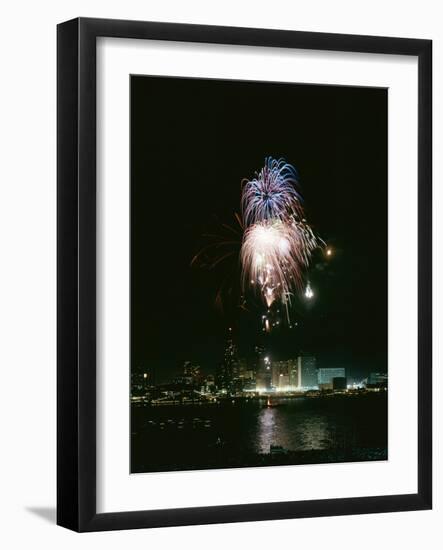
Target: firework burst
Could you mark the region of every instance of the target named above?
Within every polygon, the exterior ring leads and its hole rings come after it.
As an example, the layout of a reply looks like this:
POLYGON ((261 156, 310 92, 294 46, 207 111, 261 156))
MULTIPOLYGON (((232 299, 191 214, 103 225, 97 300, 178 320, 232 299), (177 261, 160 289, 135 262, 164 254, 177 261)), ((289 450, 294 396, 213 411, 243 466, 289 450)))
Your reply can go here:
POLYGON ((309 265, 312 253, 320 244, 321 240, 317 238, 304 218, 300 195, 296 188, 297 180, 295 169, 282 159, 278 161, 267 157, 264 167, 253 180, 247 180, 243 187, 241 203, 245 228, 240 254, 242 269, 242 283, 244 290, 248 285, 258 290, 268 309, 276 302, 284 303, 288 314, 288 306, 295 291, 302 289, 304 274, 309 265))
POLYGON ((291 219, 287 221, 271 220, 253 224, 245 230, 241 251, 242 275, 243 289, 250 285, 259 290, 268 308, 277 300, 285 304, 289 303, 293 289, 301 290, 303 286, 303 273, 308 266, 311 254, 318 245, 318 241, 309 226, 302 222, 291 219))
POLYGON ((266 311, 262 318, 264 330, 270 331, 272 326, 280 324, 280 304, 286 311, 287 322, 290 327, 289 307, 295 294, 305 292, 305 274, 309 266, 312 254, 316 248, 324 244, 315 234, 304 218, 301 196, 297 188, 298 182, 296 169, 283 159, 276 160, 270 157, 265 160, 265 166, 250 180, 242 180, 241 206, 242 216, 236 214, 236 226, 222 224, 216 232, 204 235, 207 243, 192 260, 191 265, 206 269, 214 273, 218 288, 215 301, 221 311, 247 309, 247 291, 252 290, 266 306, 266 311), (275 323, 270 322, 275 317, 275 323))
POLYGON ((254 223, 269 220, 283 220, 289 216, 300 218, 302 213, 301 197, 297 190, 298 178, 295 168, 283 159, 275 160, 269 156, 265 161, 265 166, 257 173, 255 178, 248 180, 243 180, 243 185, 241 203, 244 224, 248 226, 254 223))
POLYGON ((297 273, 296 266, 297 261, 293 254, 294 250, 292 243, 291 227, 279 220, 257 223, 249 227, 245 232, 241 252, 241 259, 243 267, 242 277, 244 288, 249 284, 259 288, 268 307, 278 298, 284 299, 290 291, 293 273, 297 273))

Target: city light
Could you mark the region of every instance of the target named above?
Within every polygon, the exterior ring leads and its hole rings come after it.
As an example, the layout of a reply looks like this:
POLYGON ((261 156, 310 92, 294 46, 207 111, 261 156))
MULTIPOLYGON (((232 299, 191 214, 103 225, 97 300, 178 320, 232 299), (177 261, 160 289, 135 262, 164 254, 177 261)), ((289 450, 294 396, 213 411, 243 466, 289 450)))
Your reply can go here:
MULTIPOLYGON (((262 347, 257 345, 255 349, 256 357, 255 362, 238 356, 238 349, 228 327, 224 359, 215 372, 204 374, 198 364, 190 360, 184 361, 182 375, 160 384, 152 384, 152 372, 140 371, 132 374, 131 402, 136 406, 141 407, 149 404, 153 406, 170 405, 181 406, 186 405, 227 403, 231 405, 256 399, 260 401, 267 397, 269 407, 281 407, 287 400, 305 396, 311 398, 329 398, 335 396, 347 396, 352 397, 388 391, 388 375, 383 372, 372 372, 362 382, 348 379, 345 367, 339 366, 318 366, 315 355, 302 354, 289 359, 272 359, 271 354, 262 347)), ((161 423, 158 429, 165 429, 161 423)))

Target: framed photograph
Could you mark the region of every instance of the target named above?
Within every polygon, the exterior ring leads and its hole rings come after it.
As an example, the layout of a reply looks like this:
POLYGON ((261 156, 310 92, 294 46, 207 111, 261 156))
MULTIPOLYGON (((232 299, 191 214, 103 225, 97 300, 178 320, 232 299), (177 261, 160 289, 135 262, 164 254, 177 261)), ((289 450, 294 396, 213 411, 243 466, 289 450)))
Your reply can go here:
POLYGON ((58 27, 58 524, 77 531, 90 531, 429 509, 432 505, 431 252, 431 106, 432 42, 427 40, 77 18, 58 27))

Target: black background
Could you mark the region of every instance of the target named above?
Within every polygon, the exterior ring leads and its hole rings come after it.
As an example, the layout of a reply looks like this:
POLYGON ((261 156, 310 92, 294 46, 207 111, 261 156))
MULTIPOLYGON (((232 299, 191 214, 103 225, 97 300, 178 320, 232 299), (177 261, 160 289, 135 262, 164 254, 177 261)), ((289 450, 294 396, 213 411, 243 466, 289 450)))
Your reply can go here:
POLYGON ((250 177, 263 166, 265 157, 284 158, 298 169, 308 222, 335 252, 329 262, 317 254, 309 275, 316 297, 308 306, 302 299, 293 314, 300 324, 295 330, 281 330, 265 342, 275 358, 290 358, 301 349, 318 355, 320 366, 345 366, 356 377, 387 368, 387 90, 383 89, 134 76, 131 80, 131 347, 133 368, 154 369, 157 381, 165 380, 178 371, 183 361, 189 359, 199 362, 205 370, 212 371, 221 359, 227 327, 232 326, 242 354, 247 355, 261 338, 257 323, 257 309, 247 313, 228 307, 223 314, 213 306, 218 275, 190 266, 192 258, 205 243, 204 234, 217 231, 222 223, 235 224, 234 213, 239 212, 241 179, 250 177))

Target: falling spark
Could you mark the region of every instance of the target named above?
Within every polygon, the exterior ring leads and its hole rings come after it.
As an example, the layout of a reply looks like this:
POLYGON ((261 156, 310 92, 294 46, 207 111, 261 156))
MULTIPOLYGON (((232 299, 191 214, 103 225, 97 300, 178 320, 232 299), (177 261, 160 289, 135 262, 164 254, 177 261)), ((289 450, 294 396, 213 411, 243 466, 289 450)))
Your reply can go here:
POLYGON ((308 283, 306 287, 305 293, 305 297, 308 299, 312 299, 314 296, 314 294, 309 282, 308 283))

